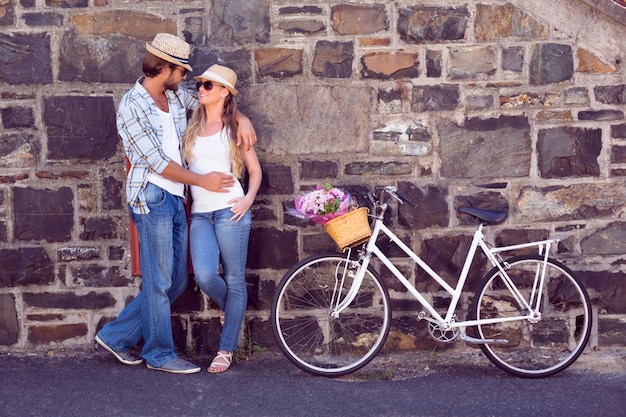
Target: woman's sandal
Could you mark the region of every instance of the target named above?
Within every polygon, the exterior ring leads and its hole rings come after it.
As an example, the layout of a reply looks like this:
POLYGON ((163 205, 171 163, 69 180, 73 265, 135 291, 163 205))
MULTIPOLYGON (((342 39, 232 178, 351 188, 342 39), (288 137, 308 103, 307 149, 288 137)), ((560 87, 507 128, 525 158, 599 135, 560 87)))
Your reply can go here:
POLYGON ((229 369, 232 362, 232 353, 225 353, 218 351, 216 356, 209 367, 208 370, 209 373, 220 373, 224 372, 229 369))

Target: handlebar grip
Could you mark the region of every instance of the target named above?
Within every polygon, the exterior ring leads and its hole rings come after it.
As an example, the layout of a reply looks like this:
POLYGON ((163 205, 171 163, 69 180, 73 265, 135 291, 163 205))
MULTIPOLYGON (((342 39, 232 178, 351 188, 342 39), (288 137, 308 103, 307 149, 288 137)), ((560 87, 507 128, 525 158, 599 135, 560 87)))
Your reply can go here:
POLYGON ((395 191, 396 195, 403 201, 413 207, 417 207, 418 203, 413 200, 412 198, 402 191, 398 190, 395 191))

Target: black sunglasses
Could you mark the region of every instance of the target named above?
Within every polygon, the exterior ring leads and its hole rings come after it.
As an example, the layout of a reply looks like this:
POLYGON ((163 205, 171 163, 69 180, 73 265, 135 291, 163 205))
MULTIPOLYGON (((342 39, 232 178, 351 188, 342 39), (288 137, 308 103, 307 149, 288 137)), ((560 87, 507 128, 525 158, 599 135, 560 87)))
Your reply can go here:
POLYGON ((215 84, 211 81, 205 81, 203 82, 197 82, 196 85, 196 89, 199 90, 202 85, 206 91, 210 91, 215 86, 223 87, 223 86, 215 84))

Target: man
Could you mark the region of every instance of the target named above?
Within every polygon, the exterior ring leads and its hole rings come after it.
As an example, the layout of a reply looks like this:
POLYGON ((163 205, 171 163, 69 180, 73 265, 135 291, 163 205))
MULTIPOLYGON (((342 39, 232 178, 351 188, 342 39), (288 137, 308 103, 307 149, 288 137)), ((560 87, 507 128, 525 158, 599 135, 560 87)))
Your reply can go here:
MULTIPOLYGON (((125 365, 139 365, 145 360, 148 368, 172 373, 187 374, 199 372, 199 367, 179 357, 174 348, 169 305, 186 289, 188 277, 188 228, 184 204, 185 184, 199 186, 211 191, 225 192, 235 183, 232 176, 216 172, 200 175, 184 168, 181 159, 180 143, 187 124, 187 111, 197 107, 197 97, 192 93, 178 87, 192 69, 189 63, 190 45, 175 35, 159 32, 152 42, 146 44, 147 52, 143 62, 144 77, 140 78, 121 100, 117 115, 117 126, 130 166, 127 178, 126 191, 131 217, 137 228, 140 246, 140 261, 142 272, 142 285, 140 293, 120 314, 117 319, 105 325, 96 336, 96 341, 125 365), (143 338, 144 344, 140 358, 135 357, 130 351, 143 338)), ((249 149, 256 141, 255 131, 247 117, 237 113, 238 140, 244 142, 249 149)))

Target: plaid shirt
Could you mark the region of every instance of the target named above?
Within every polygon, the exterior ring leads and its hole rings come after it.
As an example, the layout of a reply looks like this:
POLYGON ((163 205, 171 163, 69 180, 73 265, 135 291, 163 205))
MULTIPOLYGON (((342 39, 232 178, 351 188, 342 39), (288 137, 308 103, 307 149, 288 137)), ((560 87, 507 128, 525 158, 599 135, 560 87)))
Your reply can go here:
MULTIPOLYGON (((118 109, 116 120, 118 132, 122 139, 125 153, 130 163, 130 168, 127 175, 126 188, 127 201, 130 205, 134 213, 141 214, 149 213, 143 192, 148 182, 148 173, 153 172, 160 175, 171 160, 164 153, 162 147, 162 138, 163 132, 160 119, 155 102, 141 84, 144 78, 140 78, 130 90, 123 96, 118 109)), ((196 95, 181 88, 177 91, 165 90, 169 106, 180 141, 187 126, 187 111, 194 109, 198 102, 196 95)))

